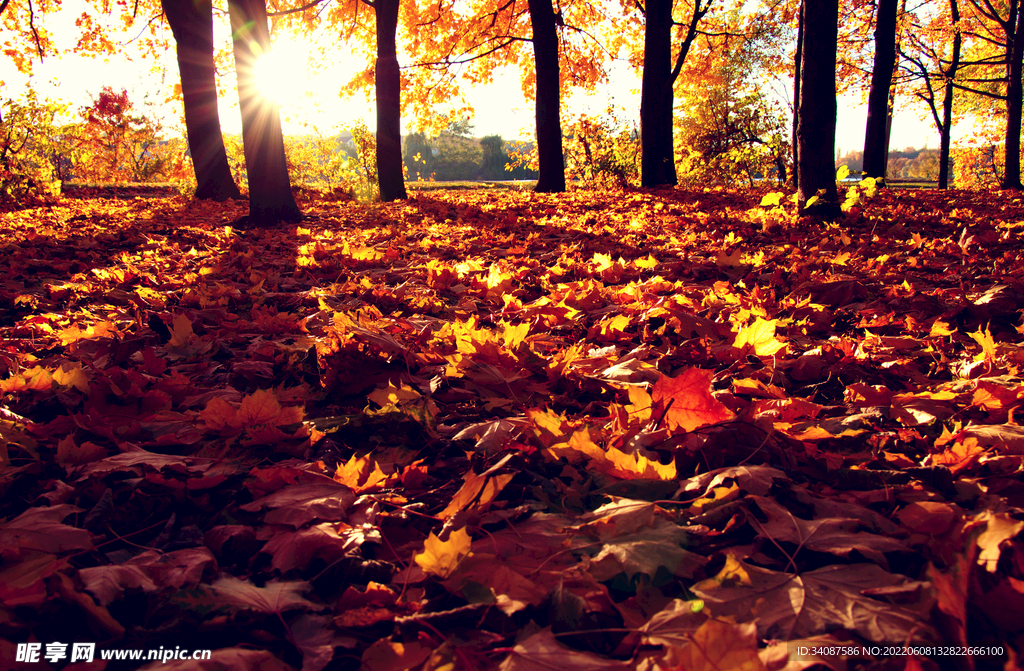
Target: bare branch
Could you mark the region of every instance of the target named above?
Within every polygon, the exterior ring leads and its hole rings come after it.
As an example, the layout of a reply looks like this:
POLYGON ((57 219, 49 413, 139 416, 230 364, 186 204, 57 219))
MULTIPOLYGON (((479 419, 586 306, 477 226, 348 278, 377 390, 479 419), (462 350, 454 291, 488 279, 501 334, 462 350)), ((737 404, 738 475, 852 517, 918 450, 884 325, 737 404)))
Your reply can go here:
POLYGON ((312 0, 312 1, 302 6, 290 9, 272 12, 268 12, 267 16, 271 18, 288 15, 305 11, 318 5, 324 0, 312 0))
POLYGON ((44 55, 39 34, 34 24, 34 13, 32 0, 28 0, 29 18, 29 24, 34 37, 37 53, 41 63, 44 59, 44 55))
POLYGON ((401 69, 405 69, 417 67, 426 67, 434 69, 445 69, 452 65, 461 65, 487 56, 517 41, 532 42, 532 39, 519 37, 505 36, 506 41, 482 53, 466 58, 451 60, 447 59, 443 61, 425 62, 416 63, 406 66, 401 66, 401 69))

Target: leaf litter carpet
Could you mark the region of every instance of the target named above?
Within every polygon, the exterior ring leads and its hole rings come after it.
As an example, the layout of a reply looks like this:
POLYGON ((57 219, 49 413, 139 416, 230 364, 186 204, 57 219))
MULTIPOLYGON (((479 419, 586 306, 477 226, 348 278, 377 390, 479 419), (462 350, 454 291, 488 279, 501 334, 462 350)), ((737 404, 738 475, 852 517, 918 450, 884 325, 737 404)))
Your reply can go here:
POLYGON ((759 205, 760 194, 724 190, 562 194, 437 192, 396 204, 366 206, 306 193, 303 224, 241 232, 229 228, 245 206, 160 199, 66 201, 4 214, 0 220, 0 667, 277 670, 538 669, 1017 669, 1024 649, 1024 429, 1018 423, 1024 399, 1022 201, 1008 194, 883 192, 833 225, 759 205), (66 657, 14 665, 18 643, 78 641, 106 649, 213 649, 209 661, 75 662, 66 657))

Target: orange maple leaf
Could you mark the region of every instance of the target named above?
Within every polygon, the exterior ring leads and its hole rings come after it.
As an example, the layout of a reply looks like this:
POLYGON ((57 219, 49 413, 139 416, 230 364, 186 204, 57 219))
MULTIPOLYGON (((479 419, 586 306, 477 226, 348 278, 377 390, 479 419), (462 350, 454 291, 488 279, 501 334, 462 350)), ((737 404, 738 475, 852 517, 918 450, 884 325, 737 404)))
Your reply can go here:
POLYGON ((32 368, 16 374, 5 380, 0 381, 0 392, 12 392, 28 390, 45 391, 50 389, 52 384, 53 378, 51 372, 39 366, 36 366, 32 368))
POLYGON ((379 464, 369 455, 358 457, 354 455, 344 464, 339 463, 334 476, 334 480, 343 483, 357 492, 364 492, 377 487, 389 477, 381 470, 379 464))
POLYGON ((275 423, 281 412, 281 407, 272 391, 260 389, 243 399, 238 412, 238 420, 242 426, 266 423, 275 423))
POLYGON ((439 518, 446 519, 460 511, 471 507, 484 508, 495 498, 514 476, 514 474, 497 475, 489 478, 485 475, 478 475, 470 471, 464 478, 464 484, 454 496, 445 510, 438 514, 439 518))
POLYGON ((736 415, 711 395, 711 385, 713 371, 691 368, 675 378, 661 376, 655 384, 652 395, 653 402, 664 408, 664 420, 669 429, 679 428, 688 433, 698 428, 732 419, 736 415))

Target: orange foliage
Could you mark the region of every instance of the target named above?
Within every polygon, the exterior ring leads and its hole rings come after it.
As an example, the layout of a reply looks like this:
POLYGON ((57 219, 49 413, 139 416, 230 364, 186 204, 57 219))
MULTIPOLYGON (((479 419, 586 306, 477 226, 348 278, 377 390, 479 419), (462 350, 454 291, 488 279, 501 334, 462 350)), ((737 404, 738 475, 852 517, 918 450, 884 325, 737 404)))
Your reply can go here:
POLYGON ((1016 240, 1024 207, 1013 194, 885 190, 833 224, 795 215, 761 192, 668 189, 656 191, 571 191, 565 194, 442 192, 370 208, 305 192, 307 221, 241 233, 231 226, 245 205, 166 199, 72 200, 0 215, 0 244, 6 253, 0 285, 0 492, 0 603, 12 613, 5 632, 16 644, 48 639, 51 617, 67 623, 61 640, 134 640, 144 647, 206 628, 231 637, 213 655, 224 668, 401 668, 793 668, 824 659, 796 653, 796 645, 973 644, 999 669, 1020 623, 1024 521, 1013 503, 1024 462, 1021 250, 1016 240))

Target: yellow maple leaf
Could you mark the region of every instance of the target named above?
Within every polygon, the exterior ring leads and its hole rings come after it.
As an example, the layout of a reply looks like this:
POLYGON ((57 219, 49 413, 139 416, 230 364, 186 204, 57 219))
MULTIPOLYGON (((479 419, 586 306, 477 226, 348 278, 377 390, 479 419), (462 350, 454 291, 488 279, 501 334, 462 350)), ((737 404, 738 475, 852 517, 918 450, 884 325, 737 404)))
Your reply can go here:
POLYGON ((468 533, 463 528, 450 533, 448 541, 442 542, 432 531, 425 542, 424 552, 414 555, 414 561, 425 573, 443 578, 449 577, 455 570, 462 559, 470 555, 472 540, 468 533))
POLYGON ((354 455, 344 464, 339 463, 334 476, 334 480, 346 485, 357 492, 363 492, 377 487, 387 479, 387 475, 383 473, 378 463, 369 455, 358 457, 354 455))
POLYGON ((511 351, 515 351, 524 340, 529 333, 530 328, 530 324, 525 322, 518 325, 514 325, 503 321, 498 324, 502 327, 502 339, 506 348, 511 351))
POLYGON ((76 364, 65 364, 53 372, 53 380, 63 387, 74 387, 85 393, 89 393, 89 378, 86 372, 82 368, 80 363, 76 364))
POLYGON ((630 384, 627 388, 630 403, 624 407, 632 419, 642 424, 650 420, 652 409, 652 400, 650 395, 644 388, 630 384))
POLYGON ((410 402, 417 402, 422 400, 422 395, 408 385, 402 384, 398 387, 389 384, 387 388, 380 388, 376 389, 367 396, 368 400, 372 401, 382 408, 396 408, 410 402))
POLYGON ((583 458, 588 458, 599 464, 607 459, 604 452, 591 438, 587 426, 573 432, 568 441, 560 442, 551 446, 547 451, 556 458, 565 457, 571 462, 578 462, 583 458))
POLYGON ((774 336, 778 320, 766 320, 758 316, 753 323, 741 329, 737 335, 733 347, 742 350, 748 346, 759 356, 772 356, 786 347, 786 343, 780 341, 774 336))
POLYGON ((677 476, 676 463, 662 464, 657 461, 649 459, 639 454, 628 454, 612 447, 606 451, 604 463, 599 463, 597 469, 603 472, 624 479, 645 479, 674 480, 677 476))
POLYGON ((636 267, 642 269, 652 269, 658 266, 659 262, 650 253, 647 257, 635 259, 633 262, 636 267))
POLYGON ((102 321, 81 330, 77 325, 73 325, 60 331, 58 334, 61 340, 61 344, 66 346, 80 340, 104 337, 113 337, 117 335, 118 331, 112 322, 108 321, 102 321))
POLYGON ((930 326, 929 337, 940 337, 949 336, 954 333, 949 324, 941 320, 937 320, 930 326))
POLYGON ((974 359, 976 361, 994 361, 996 357, 996 345, 988 327, 988 325, 983 333, 979 325, 979 331, 967 334, 981 346, 982 350, 974 359))

